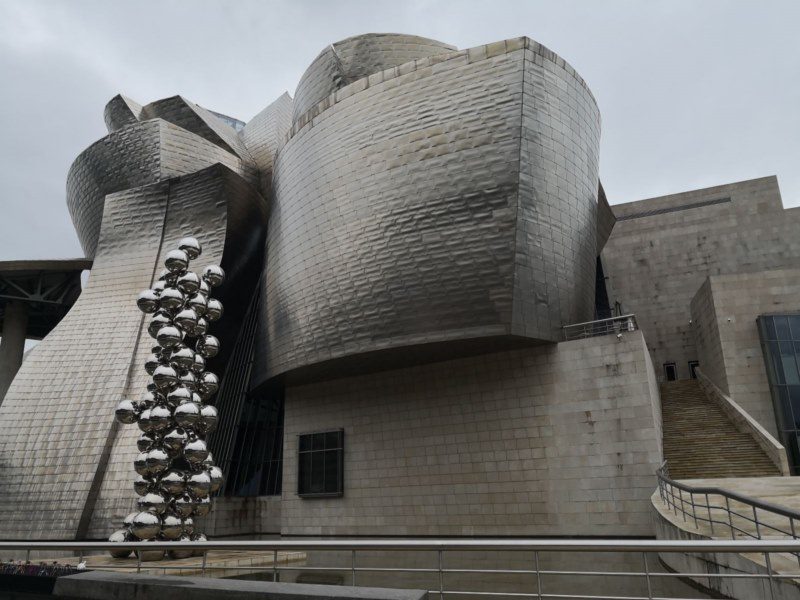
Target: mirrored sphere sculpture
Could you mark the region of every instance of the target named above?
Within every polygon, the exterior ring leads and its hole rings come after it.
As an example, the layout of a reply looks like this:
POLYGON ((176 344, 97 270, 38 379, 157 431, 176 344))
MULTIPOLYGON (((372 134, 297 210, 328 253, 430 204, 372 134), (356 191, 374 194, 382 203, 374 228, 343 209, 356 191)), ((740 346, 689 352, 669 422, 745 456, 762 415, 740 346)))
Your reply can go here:
MULTIPOLYGON (((140 401, 120 400, 115 411, 116 420, 124 424, 137 424, 142 431, 136 443, 139 452, 134 461, 135 478, 132 486, 138 497, 138 510, 125 518, 122 528, 111 534, 109 541, 122 543, 134 541, 206 541, 206 536, 195 529, 194 517, 206 516, 212 508, 211 495, 220 490, 224 482, 222 470, 215 466, 204 436, 215 429, 218 421, 217 409, 208 404, 221 385, 218 376, 206 369, 206 360, 217 356, 220 350, 219 339, 208 333, 210 323, 218 321, 223 315, 222 303, 211 296, 211 290, 223 284, 225 277, 223 269, 215 264, 205 267, 201 274, 190 271, 190 261, 201 256, 202 246, 195 237, 183 237, 165 256, 165 269, 149 290, 142 291, 135 301, 139 309, 152 317, 146 330, 158 342, 145 361, 145 370, 152 378, 140 401)), ((144 549, 136 552, 142 561, 162 560, 164 551, 144 549)), ((193 549, 168 550, 170 558, 185 558, 197 553, 193 549)), ((109 552, 114 558, 125 558, 131 554, 130 550, 114 549, 109 552)))

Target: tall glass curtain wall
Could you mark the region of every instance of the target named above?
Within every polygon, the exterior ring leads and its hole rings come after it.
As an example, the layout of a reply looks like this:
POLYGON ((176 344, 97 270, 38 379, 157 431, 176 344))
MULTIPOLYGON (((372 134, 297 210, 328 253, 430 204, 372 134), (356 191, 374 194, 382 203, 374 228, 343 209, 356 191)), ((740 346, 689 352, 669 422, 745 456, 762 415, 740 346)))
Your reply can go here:
POLYGON ((800 473, 800 368, 800 313, 790 314, 762 315, 757 320, 763 353, 765 358, 769 382, 778 424, 783 442, 786 449, 792 474, 796 475, 800 473))

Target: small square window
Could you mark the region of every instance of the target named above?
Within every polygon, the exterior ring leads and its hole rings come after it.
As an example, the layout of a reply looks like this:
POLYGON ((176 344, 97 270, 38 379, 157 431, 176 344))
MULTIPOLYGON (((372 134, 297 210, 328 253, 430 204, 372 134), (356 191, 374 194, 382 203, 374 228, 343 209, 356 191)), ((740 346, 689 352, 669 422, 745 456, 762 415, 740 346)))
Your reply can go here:
POLYGON ((343 493, 343 429, 333 431, 309 433, 299 435, 298 446, 298 495, 302 497, 341 497, 343 493))

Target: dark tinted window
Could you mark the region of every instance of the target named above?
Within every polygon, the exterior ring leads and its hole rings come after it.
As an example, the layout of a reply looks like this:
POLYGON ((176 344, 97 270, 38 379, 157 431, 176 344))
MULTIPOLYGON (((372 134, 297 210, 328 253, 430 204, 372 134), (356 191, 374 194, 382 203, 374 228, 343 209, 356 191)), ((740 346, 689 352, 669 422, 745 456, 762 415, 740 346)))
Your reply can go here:
POLYGON ((305 497, 335 497, 343 495, 343 429, 334 431, 310 433, 300 435, 298 441, 298 495, 305 497))

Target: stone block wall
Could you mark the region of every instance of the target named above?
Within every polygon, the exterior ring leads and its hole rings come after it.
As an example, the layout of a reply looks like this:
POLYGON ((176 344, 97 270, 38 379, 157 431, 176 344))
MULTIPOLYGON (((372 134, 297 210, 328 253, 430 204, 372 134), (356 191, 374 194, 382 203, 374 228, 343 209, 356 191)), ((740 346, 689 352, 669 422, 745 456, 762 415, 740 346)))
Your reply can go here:
POLYGON ((655 483, 655 471, 661 462, 660 415, 655 379, 640 331, 534 348, 492 354, 305 385, 289 386, 286 392, 282 534, 297 535, 652 535, 648 506, 655 483), (344 497, 304 500, 297 496, 297 434, 344 428, 344 497))

